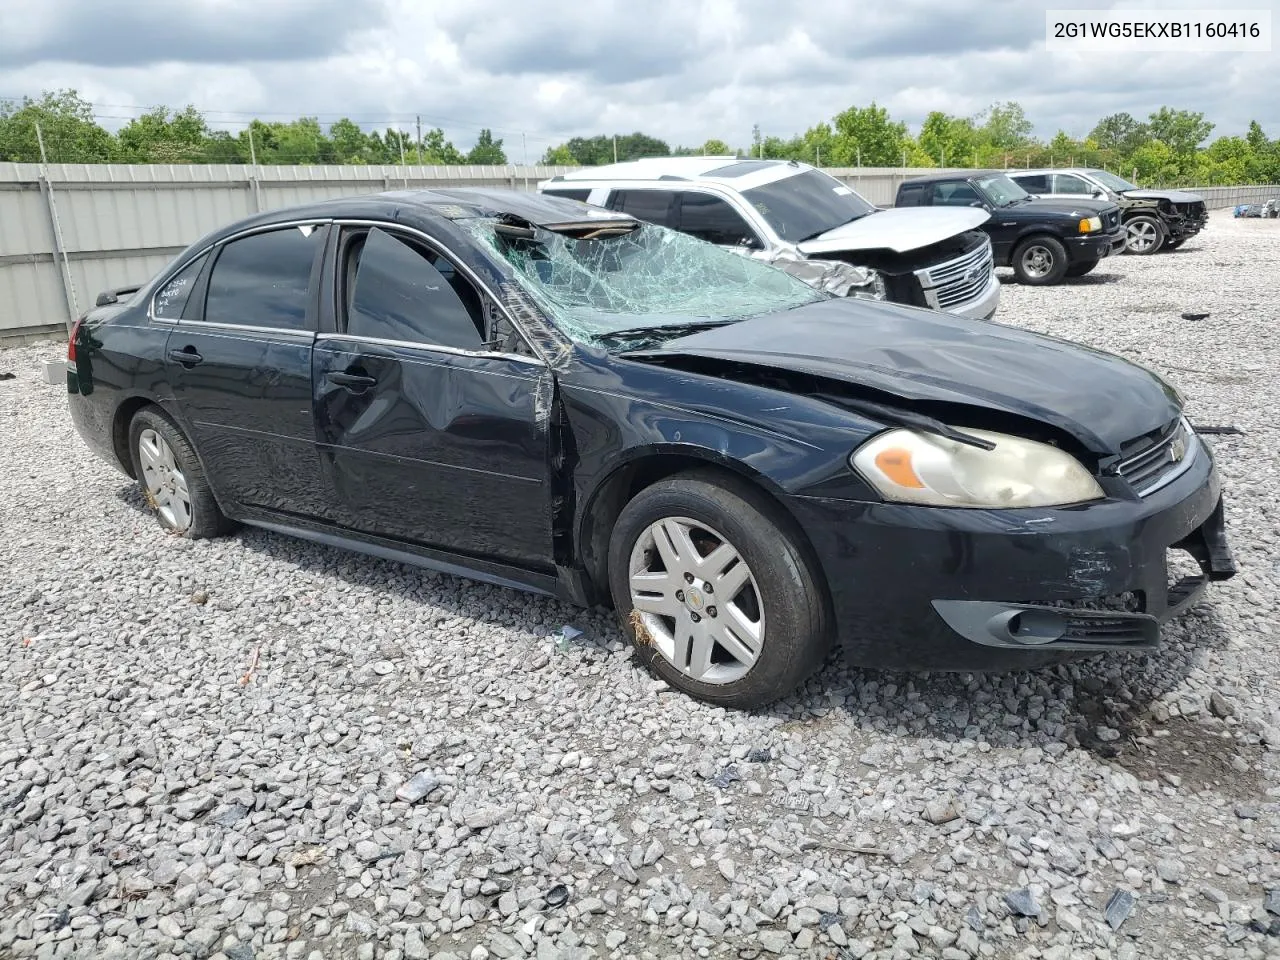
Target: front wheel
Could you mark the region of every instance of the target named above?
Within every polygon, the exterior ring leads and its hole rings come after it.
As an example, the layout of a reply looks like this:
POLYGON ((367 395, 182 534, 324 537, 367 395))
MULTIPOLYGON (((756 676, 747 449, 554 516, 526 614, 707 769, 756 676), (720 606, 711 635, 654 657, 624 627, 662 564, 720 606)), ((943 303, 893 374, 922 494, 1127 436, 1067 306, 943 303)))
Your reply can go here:
POLYGON ((1153 216, 1134 216, 1126 223, 1127 241, 1125 252, 1140 255, 1150 255, 1160 250, 1166 239, 1166 234, 1163 224, 1153 216))
POLYGON ((1015 249, 1012 261, 1014 272, 1020 282, 1029 285, 1049 285, 1059 283, 1068 269, 1067 255, 1064 247, 1057 239, 1046 237, 1033 237, 1024 241, 1015 249))
POLYGON ((162 526, 174 534, 193 539, 213 537, 229 531, 233 525, 221 512, 209 486, 202 467, 190 443, 176 425, 155 408, 144 408, 135 415, 130 425, 129 444, 135 476, 149 506, 154 509, 162 526))
POLYGON ((1175 250, 1181 247, 1185 243, 1188 238, 1184 237, 1176 239, 1167 239, 1164 245, 1164 250, 1175 250))
POLYGON ((698 471, 659 482, 641 491, 622 511, 612 533, 609 557, 609 581, 615 607, 641 658, 653 673, 684 693, 721 706, 744 709, 762 706, 791 692, 820 665, 830 645, 826 600, 820 579, 789 519, 768 498, 742 481, 698 471))
POLYGON ((1072 264, 1066 269, 1066 277, 1080 277, 1085 275, 1092 271, 1098 264, 1100 260, 1091 260, 1089 261, 1079 262, 1072 264))

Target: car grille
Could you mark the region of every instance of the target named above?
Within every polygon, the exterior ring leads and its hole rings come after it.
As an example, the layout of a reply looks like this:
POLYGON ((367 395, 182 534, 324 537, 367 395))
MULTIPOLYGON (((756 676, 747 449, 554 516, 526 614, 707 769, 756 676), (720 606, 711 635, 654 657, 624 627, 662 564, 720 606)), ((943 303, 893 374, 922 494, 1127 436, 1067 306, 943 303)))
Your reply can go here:
POLYGON ((993 269, 993 256, 990 240, 984 238, 983 244, 973 251, 953 260, 917 272, 927 302, 934 308, 945 310, 961 305, 976 298, 985 288, 991 277, 993 269))
POLYGON ((1118 208, 1117 210, 1103 214, 1103 228, 1105 233, 1113 233, 1118 229, 1120 216, 1118 208))
POLYGON ((1171 482, 1187 470, 1195 459, 1199 446, 1199 441, 1185 419, 1180 419, 1172 428, 1140 450, 1120 462, 1117 469, 1119 475, 1125 479, 1139 496, 1147 496, 1171 482))

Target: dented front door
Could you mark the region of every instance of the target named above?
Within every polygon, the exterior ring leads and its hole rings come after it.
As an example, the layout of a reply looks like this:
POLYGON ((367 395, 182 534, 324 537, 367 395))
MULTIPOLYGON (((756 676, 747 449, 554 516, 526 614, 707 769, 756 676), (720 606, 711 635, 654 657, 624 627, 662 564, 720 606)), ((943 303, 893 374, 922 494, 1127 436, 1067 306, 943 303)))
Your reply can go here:
POLYGON ((540 362, 513 357, 480 356, 331 335, 320 339, 313 353, 317 436, 321 458, 331 479, 339 523, 365 533, 529 567, 551 567, 547 407, 551 389, 550 374, 540 362))

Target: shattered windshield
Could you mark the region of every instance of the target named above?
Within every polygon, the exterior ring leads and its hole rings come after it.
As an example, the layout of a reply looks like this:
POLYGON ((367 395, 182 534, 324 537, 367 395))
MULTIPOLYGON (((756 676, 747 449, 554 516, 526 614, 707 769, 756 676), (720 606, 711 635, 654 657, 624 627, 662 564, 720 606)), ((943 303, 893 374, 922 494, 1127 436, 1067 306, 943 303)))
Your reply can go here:
POLYGON ((487 248, 511 265, 517 280, 570 338, 612 344, 665 338, 704 326, 714 326, 822 300, 825 295, 779 269, 657 225, 643 224, 625 232, 602 230, 599 236, 581 239, 544 229, 524 230, 522 236, 490 220, 469 220, 462 223, 487 248))
POLYGON ((1113 191, 1118 193, 1122 193, 1128 191, 1138 189, 1136 185, 1120 177, 1103 170, 1091 170, 1089 172, 1092 177, 1113 191))
POLYGON ((1009 177, 1001 174, 992 176, 983 177, 977 180, 976 184, 994 206, 1007 206, 1013 203, 1030 198, 1030 194, 1009 177))
POLYGON ((807 171, 743 191, 742 195, 759 212, 782 239, 795 243, 814 238, 833 229, 874 212, 876 208, 840 181, 816 169, 807 171))

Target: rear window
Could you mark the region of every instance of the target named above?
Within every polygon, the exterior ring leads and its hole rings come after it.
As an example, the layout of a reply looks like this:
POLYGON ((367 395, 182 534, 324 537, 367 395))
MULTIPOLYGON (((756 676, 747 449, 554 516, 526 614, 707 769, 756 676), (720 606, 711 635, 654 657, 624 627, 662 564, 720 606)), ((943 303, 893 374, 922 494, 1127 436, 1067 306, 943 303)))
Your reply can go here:
POLYGON ((590 196, 591 190, 587 189, 553 188, 545 188, 541 192, 545 195, 555 196, 579 201, 586 202, 590 196))
POLYGON ((254 234, 226 243, 214 264, 209 280, 204 321, 298 330, 306 329, 310 277, 324 231, 309 225, 254 234))
POLYGON ((903 185, 899 190, 896 206, 904 207, 925 205, 926 187, 922 185, 907 186, 903 185))
POLYGON ((667 190, 624 190, 615 192, 609 208, 627 213, 637 219, 663 226, 674 227, 673 208, 677 193, 667 190))
POLYGON ((1014 181, 1019 184, 1022 188, 1030 193, 1051 193, 1048 175, 1041 174, 1039 175, 1018 175, 1013 177, 1014 181))

